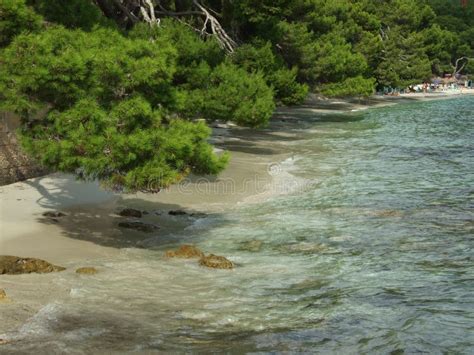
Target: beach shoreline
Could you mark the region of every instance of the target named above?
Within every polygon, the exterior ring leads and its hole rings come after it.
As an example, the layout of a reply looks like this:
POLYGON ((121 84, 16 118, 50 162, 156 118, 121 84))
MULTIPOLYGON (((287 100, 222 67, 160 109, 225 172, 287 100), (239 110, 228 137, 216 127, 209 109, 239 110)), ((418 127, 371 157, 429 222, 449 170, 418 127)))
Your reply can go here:
MULTIPOLYGON (((149 248, 150 235, 118 227, 118 222, 134 220, 118 216, 117 212, 124 208, 136 208, 148 213, 139 221, 160 226, 156 235, 163 238, 162 248, 176 244, 175 234, 193 234, 187 229, 198 221, 223 211, 228 212, 242 204, 261 202, 288 191, 284 188, 287 181, 297 179, 291 172, 292 157, 287 148, 287 143, 298 138, 298 134, 284 128, 298 124, 292 117, 297 113, 307 113, 313 115, 337 114, 358 111, 402 103, 454 98, 461 95, 426 95, 409 94, 396 97, 377 97, 365 102, 354 99, 328 99, 311 96, 303 106, 278 109, 269 127, 260 131, 236 127, 216 126, 213 130, 212 140, 218 149, 230 150, 232 158, 228 168, 220 177, 191 177, 184 182, 154 195, 141 194, 120 195, 102 190, 96 183, 75 181, 71 175, 54 174, 0 187, 0 254, 39 258, 68 269, 63 272, 70 276, 78 267, 95 266, 103 260, 110 260, 136 249, 148 249, 155 254, 157 249, 149 248), (66 215, 56 220, 42 216, 46 211, 60 211, 66 215), (169 211, 184 210, 186 215, 169 215, 169 211)), ((55 275, 3 275, 0 279, 0 289, 5 289, 11 303, 0 304, 0 335, 12 331, 38 312, 42 307, 62 297, 68 297, 70 291, 49 283, 55 275)), ((474 95, 474 89, 462 95, 474 95)))
POLYGON ((215 125, 211 140, 218 148, 230 151, 232 156, 230 166, 218 177, 192 177, 157 194, 146 194, 142 193, 121 195, 103 190, 96 183, 76 181, 71 175, 53 174, 7 185, 0 186, 0 254, 5 254, 43 258, 59 263, 72 260, 93 259, 113 252, 116 246, 112 241, 102 251, 103 243, 94 243, 95 238, 73 239, 63 229, 71 230, 80 225, 89 224, 88 233, 102 234, 113 233, 118 218, 116 212, 125 207, 138 208, 144 205, 148 206, 148 212, 159 214, 157 222, 167 225, 161 232, 167 234, 176 231, 173 224, 180 230, 191 224, 192 220, 184 222, 167 215, 170 210, 184 210, 190 213, 215 213, 243 203, 259 202, 284 192, 274 188, 269 189, 281 175, 281 163, 292 156, 285 151, 285 141, 297 139, 296 135, 285 132, 281 125, 290 121, 294 113, 331 114, 354 112, 403 103, 447 99, 474 94, 474 90, 466 90, 462 93, 404 94, 397 96, 374 96, 367 100, 349 99, 329 99, 311 95, 302 106, 278 109, 268 128, 258 131, 237 127, 229 128, 215 125), (67 216, 57 224, 42 217, 42 213, 53 210, 62 211, 67 216))

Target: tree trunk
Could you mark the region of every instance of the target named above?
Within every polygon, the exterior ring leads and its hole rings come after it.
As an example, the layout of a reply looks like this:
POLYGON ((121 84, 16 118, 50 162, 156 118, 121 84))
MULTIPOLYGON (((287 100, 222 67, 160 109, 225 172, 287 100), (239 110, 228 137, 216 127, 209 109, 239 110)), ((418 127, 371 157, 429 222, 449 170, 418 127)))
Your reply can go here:
POLYGON ((189 10, 192 4, 189 0, 175 0, 175 11, 178 12, 183 12, 189 10))
POLYGON ((95 0, 96 5, 97 5, 106 17, 115 20, 117 20, 116 11, 114 11, 114 7, 109 0, 95 0))

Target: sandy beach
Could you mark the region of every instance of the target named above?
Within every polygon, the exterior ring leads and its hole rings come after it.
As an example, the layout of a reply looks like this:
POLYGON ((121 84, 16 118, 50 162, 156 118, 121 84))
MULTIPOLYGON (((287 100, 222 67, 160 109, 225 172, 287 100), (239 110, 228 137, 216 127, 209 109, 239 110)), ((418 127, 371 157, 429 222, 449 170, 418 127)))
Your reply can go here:
POLYGON ((296 138, 295 134, 285 132, 285 126, 299 124, 291 119, 295 113, 313 115, 333 114, 358 111, 370 108, 422 100, 436 100, 450 98, 456 95, 474 95, 474 89, 460 94, 412 94, 395 97, 376 97, 369 100, 357 100, 322 99, 312 96, 302 107, 278 109, 269 128, 256 131, 242 128, 228 128, 224 125, 214 129, 212 140, 217 148, 231 151, 231 162, 227 170, 219 177, 190 177, 181 183, 155 195, 138 194, 120 195, 102 190, 97 183, 76 181, 71 175, 54 174, 0 187, 0 254, 40 258, 67 268, 63 276, 41 275, 0 276, 0 288, 6 291, 10 302, 0 303, 0 336, 22 326, 27 319, 35 315, 44 305, 69 295, 71 290, 54 283, 54 277, 69 277, 77 267, 97 265, 98 260, 110 260, 119 255, 132 252, 134 248, 147 248, 148 234, 118 227, 118 222, 125 220, 116 213, 125 207, 138 208, 148 213, 141 220, 160 227, 158 234, 163 237, 163 245, 172 240, 175 232, 181 232, 204 216, 231 209, 243 203, 259 202, 286 191, 275 186, 285 186, 284 182, 276 185, 276 179, 284 179, 286 175, 274 174, 282 171, 282 164, 291 164, 291 156, 285 148, 287 143, 296 138), (66 215, 55 220, 42 215, 48 211, 60 211, 66 215), (184 216, 171 216, 168 211, 183 210, 188 214, 184 216))
POLYGON ((218 148, 230 151, 232 155, 229 167, 218 177, 190 177, 181 183, 157 194, 133 194, 119 195, 101 189, 97 183, 76 181, 71 175, 54 174, 0 187, 0 254, 43 258, 55 263, 78 263, 84 260, 91 260, 116 253, 118 247, 130 247, 137 243, 137 238, 126 236, 131 232, 118 229, 116 225, 119 218, 116 213, 122 208, 139 206, 150 212, 147 221, 160 225, 162 234, 167 234, 186 227, 192 220, 174 218, 166 214, 171 210, 183 209, 190 213, 213 213, 246 202, 257 202, 282 192, 275 188, 275 177, 282 175, 272 173, 272 169, 281 170, 280 163, 292 157, 284 151, 286 142, 296 138, 294 134, 285 132, 284 126, 292 123, 293 115, 335 114, 416 101, 448 99, 460 95, 474 95, 474 90, 466 90, 462 93, 457 92, 428 94, 408 94, 397 96, 375 96, 367 100, 351 99, 329 99, 312 96, 301 107, 279 108, 268 128, 256 131, 242 128, 227 128, 221 125, 213 129, 212 141, 218 148), (42 216, 45 211, 63 211, 67 215, 58 223, 42 216))

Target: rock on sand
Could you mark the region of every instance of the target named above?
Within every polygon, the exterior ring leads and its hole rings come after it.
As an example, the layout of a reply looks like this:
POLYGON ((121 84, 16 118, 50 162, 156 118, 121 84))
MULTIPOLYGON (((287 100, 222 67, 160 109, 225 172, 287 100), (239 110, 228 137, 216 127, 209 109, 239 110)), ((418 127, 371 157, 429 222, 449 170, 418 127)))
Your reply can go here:
POLYGON ((223 269, 231 269, 235 268, 233 262, 222 256, 218 256, 213 254, 211 254, 207 256, 203 256, 200 260, 199 263, 201 266, 205 266, 210 268, 223 269))
POLYGON ((43 273, 58 272, 66 269, 63 267, 54 265, 50 263, 40 259, 30 258, 24 258, 13 256, 0 256, 0 274, 15 274, 38 273, 43 273))
POLYGON ((169 258, 174 258, 172 257, 181 258, 200 258, 204 257, 204 253, 199 249, 196 247, 192 245, 182 245, 176 250, 170 250, 165 253, 165 256, 169 258))
POLYGON ((78 274, 93 275, 98 273, 98 270, 96 268, 92 267, 81 267, 76 270, 77 275, 78 274))

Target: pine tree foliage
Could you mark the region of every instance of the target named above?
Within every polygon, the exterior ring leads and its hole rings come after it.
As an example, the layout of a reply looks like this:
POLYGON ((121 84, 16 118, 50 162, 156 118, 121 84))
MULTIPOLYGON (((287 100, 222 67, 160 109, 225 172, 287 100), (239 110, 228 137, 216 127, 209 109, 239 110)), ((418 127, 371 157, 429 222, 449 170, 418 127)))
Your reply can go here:
POLYGON ((474 0, 463 8, 457 0, 265 0, 260 1, 202 0, 69 0, 1 0, 0 5, 0 108, 16 112, 22 117, 21 139, 27 151, 47 166, 60 171, 75 173, 79 178, 100 180, 106 187, 122 191, 157 191, 178 181, 188 174, 217 174, 224 168, 229 158, 227 154, 216 155, 208 141, 210 130, 206 124, 214 120, 232 121, 243 126, 261 127, 267 124, 276 106, 302 103, 309 91, 331 96, 369 96, 377 89, 389 86, 401 88, 428 80, 435 75, 474 75, 474 0))
POLYGON ((6 89, 4 93, 4 105, 21 115, 23 121, 22 140, 25 148, 45 165, 66 172, 73 172, 83 179, 99 179, 106 187, 123 191, 157 191, 178 181, 191 172, 207 174, 215 174, 223 169, 228 155, 216 156, 207 141, 210 132, 204 123, 195 123, 181 119, 170 119, 166 107, 173 106, 177 96, 172 80, 176 69, 176 49, 168 42, 151 42, 147 40, 129 39, 113 30, 101 29, 87 33, 80 30, 69 30, 62 27, 51 27, 38 34, 23 34, 16 37, 12 44, 3 51, 1 60, 4 64, 0 70, 6 89))

